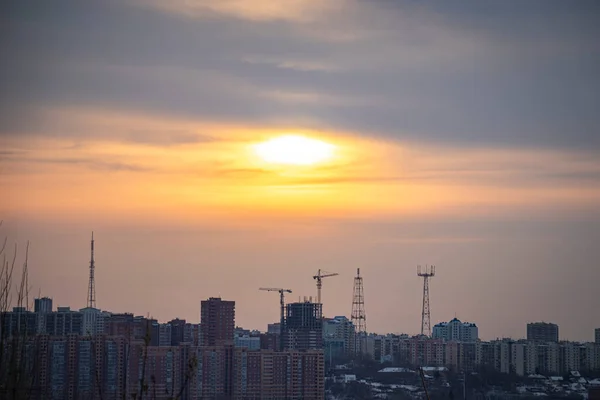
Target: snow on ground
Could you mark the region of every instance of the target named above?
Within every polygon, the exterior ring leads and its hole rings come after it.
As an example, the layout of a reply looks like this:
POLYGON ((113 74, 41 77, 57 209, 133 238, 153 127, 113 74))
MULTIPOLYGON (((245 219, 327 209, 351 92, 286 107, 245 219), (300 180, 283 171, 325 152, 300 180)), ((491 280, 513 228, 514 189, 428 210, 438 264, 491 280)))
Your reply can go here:
POLYGON ((397 367, 387 367, 377 371, 380 373, 414 373, 415 371, 407 368, 397 367))

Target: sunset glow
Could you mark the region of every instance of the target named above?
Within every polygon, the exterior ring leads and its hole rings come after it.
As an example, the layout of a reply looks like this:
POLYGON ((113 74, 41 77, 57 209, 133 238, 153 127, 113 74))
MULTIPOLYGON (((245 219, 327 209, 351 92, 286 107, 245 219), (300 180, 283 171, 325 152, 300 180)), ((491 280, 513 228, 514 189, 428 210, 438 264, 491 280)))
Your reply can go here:
POLYGON ((467 3, 394 1, 140 0, 87 2, 59 0, 57 7, 31 7, 26 1, 6 0, 0 14, 2 61, 0 108, 0 238, 4 243, 7 263, 18 244, 14 277, 30 242, 28 287, 33 295, 52 297, 55 305, 85 308, 91 234, 94 230, 98 308, 108 312, 150 315, 162 324, 177 318, 199 323, 201 299, 216 296, 236 301, 235 326, 259 331, 280 320, 278 293, 260 293, 258 287, 290 288, 289 302, 316 294, 314 275, 320 268, 340 273, 324 285, 323 316, 349 316, 357 267, 364 278, 369 333, 421 333, 423 286, 416 273, 417 264, 438 266, 431 293, 432 324, 457 318, 479 324, 482 338, 523 338, 528 321, 552 321, 561 324, 561 337, 586 341, 600 324, 597 289, 600 276, 600 113, 596 112, 600 90, 600 3, 518 2, 467 3))
POLYGON ((256 153, 260 158, 269 163, 276 164, 303 165, 313 165, 331 159, 335 150, 335 146, 322 141, 302 136, 292 135, 287 135, 274 138, 263 143, 259 144, 254 147, 256 153))

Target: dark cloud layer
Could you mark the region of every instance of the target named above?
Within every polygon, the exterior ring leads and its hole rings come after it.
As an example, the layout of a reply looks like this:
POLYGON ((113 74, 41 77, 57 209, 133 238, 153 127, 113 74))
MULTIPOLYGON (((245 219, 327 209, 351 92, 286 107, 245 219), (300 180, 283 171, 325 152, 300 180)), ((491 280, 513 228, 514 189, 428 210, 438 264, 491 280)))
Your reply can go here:
POLYGON ((64 0, 43 5, 25 1, 4 1, 0 18, 0 90, 0 130, 3 134, 44 133, 44 125, 37 117, 40 108, 86 106, 190 117, 198 119, 351 131, 383 138, 457 145, 487 146, 492 145, 600 149, 600 120, 596 115, 600 97, 600 8, 596 2, 470 2, 458 4, 436 2, 424 5, 409 1, 345 2, 341 11, 309 23, 277 20, 258 21, 216 13, 188 17, 145 6, 114 1, 86 2, 64 0))

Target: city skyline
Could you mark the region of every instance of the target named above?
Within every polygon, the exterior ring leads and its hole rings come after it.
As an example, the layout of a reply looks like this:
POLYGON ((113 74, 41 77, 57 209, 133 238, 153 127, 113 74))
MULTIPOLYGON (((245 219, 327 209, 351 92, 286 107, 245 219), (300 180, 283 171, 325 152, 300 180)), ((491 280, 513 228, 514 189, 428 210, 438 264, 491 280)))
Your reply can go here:
MULTIPOLYGON (((166 323, 132 314, 113 314, 87 307, 76 313, 65 306, 53 311, 52 299, 36 297, 34 313, 18 307, 12 312, 2 312, 1 328, 3 343, 22 343, 26 360, 15 368, 18 372, 23 368, 30 370, 20 390, 29 390, 31 398, 45 398, 48 394, 57 398, 101 398, 152 391, 153 397, 171 399, 176 392, 181 399, 220 395, 231 398, 261 397, 322 399, 329 379, 339 371, 343 371, 347 380, 358 381, 355 368, 357 350, 351 321, 345 317, 330 319, 321 317, 321 304, 307 301, 287 304, 283 349, 276 351, 278 327, 268 326, 268 333, 235 328, 235 302, 218 298, 202 300, 201 324, 195 324, 177 318, 166 323), (337 364, 350 359, 351 363, 337 364)), ((434 326, 434 337, 398 335, 370 335, 362 337, 361 354, 367 361, 358 368, 370 365, 377 372, 413 374, 419 369, 423 372, 457 373, 464 376, 503 374, 503 379, 547 381, 532 391, 583 393, 593 390, 600 382, 597 378, 600 364, 600 341, 581 343, 558 341, 558 326, 545 323, 528 324, 527 340, 504 339, 489 341, 478 340, 477 327, 471 323, 455 320, 434 326), (563 382, 567 385, 553 386, 550 382, 563 382)), ((431 377, 429 389, 435 385, 435 376, 431 377)), ((414 385, 406 390, 415 392, 414 385)))
MULTIPOLYGON (((476 322, 459 321, 456 312, 453 320, 449 322, 443 321, 436 322, 433 326, 433 335, 425 335, 434 339, 439 336, 450 335, 449 333, 439 334, 434 333, 436 328, 445 326, 457 321, 458 324, 466 326, 470 329, 474 329, 474 334, 467 333, 467 337, 485 341, 490 340, 510 339, 515 340, 536 340, 530 338, 530 325, 547 325, 556 326, 556 339, 553 340, 559 342, 567 341, 587 343, 598 342, 600 328, 594 328, 590 335, 592 338, 578 339, 568 338, 558 334, 558 325, 554 325, 553 321, 529 320, 525 326, 525 335, 509 336, 492 334, 487 337, 482 337, 479 334, 479 327, 476 322)), ((197 321, 193 318, 178 315, 162 318, 158 318, 150 312, 143 314, 126 310, 109 310, 98 307, 97 309, 106 312, 119 314, 124 313, 139 316, 145 315, 156 320, 162 324, 166 324, 176 320, 182 319, 190 323, 200 323, 201 317, 197 321)), ((70 309, 72 305, 65 305, 53 304, 53 297, 49 295, 45 295, 42 297, 36 297, 27 308, 33 310, 33 305, 48 313, 47 304, 48 299, 55 312, 60 308, 65 308, 70 309)), ((219 295, 200 300, 200 317, 202 314, 202 309, 205 305, 212 304, 214 300, 218 306, 220 303, 227 304, 234 310, 236 301, 234 300, 223 298, 219 295)), ((232 331, 234 326, 260 332, 268 332, 265 328, 272 324, 279 324, 280 320, 275 320, 268 322, 260 328, 254 324, 250 326, 242 325, 236 322, 234 317, 234 325, 228 328, 232 331)), ((407 334, 410 336, 419 336, 419 332, 413 332, 409 330, 401 331, 386 331, 388 332, 370 330, 367 334, 383 335, 390 334, 407 334)), ((290 299, 286 302, 286 309, 288 304, 299 304, 316 301, 317 296, 298 296, 298 300, 290 299)), ((326 318, 343 317, 349 320, 349 314, 336 314, 335 316, 321 317, 326 318)), ((90 309, 86 304, 86 307, 74 307, 71 311, 90 309)), ((228 311, 234 315, 235 311, 228 311)), ((463 333, 456 333, 462 337, 463 333)), ((462 341, 465 339, 452 339, 462 341)), ((473 339, 466 339, 468 341, 473 339)))
POLYGON ((97 308, 151 315, 161 320, 178 317, 198 321, 200 300, 213 297, 236 300, 240 326, 260 328, 279 320, 278 296, 258 292, 259 287, 292 288, 288 300, 317 295, 313 276, 320 268, 341 274, 323 281, 324 316, 351 315, 354 271, 360 267, 364 288, 368 332, 420 332, 422 282, 415 274, 416 265, 432 264, 438 268, 430 284, 431 325, 457 318, 477 323, 482 338, 525 337, 527 322, 548 321, 559 324, 562 338, 586 341, 600 325, 596 283, 600 281, 600 121, 596 112, 600 90, 600 8, 598 2, 582 1, 575 7, 559 2, 440 2, 334 0, 321 4, 300 0, 278 6, 261 0, 249 7, 242 1, 108 1, 89 3, 59 0, 48 7, 33 7, 19 0, 0 5, 0 50, 5 56, 0 66, 0 191, 1 236, 19 245, 19 264, 28 239, 31 293, 52 296, 56 304, 82 308, 86 305, 90 232, 94 230, 97 308))

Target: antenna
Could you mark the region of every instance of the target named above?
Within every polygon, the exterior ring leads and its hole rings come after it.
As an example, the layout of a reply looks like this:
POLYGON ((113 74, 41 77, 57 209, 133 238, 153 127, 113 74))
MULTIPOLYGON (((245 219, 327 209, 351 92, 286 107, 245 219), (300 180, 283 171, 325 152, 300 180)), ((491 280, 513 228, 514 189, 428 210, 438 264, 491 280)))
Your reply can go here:
POLYGON ((356 354, 363 354, 363 343, 366 336, 366 315, 364 307, 364 300, 363 279, 360 275, 360 267, 357 270, 357 275, 354 279, 353 298, 351 318, 355 328, 355 337, 354 350, 356 354))
POLYGON ((96 308, 95 282, 94 272, 95 268, 94 255, 94 240, 93 233, 92 231, 91 244, 91 257, 89 269, 90 270, 89 275, 89 282, 88 293, 87 308, 96 308))
POLYGON ((430 319, 429 287, 429 278, 432 278, 435 274, 435 266, 426 266, 423 270, 420 265, 417 268, 417 275, 423 278, 424 282, 423 287, 423 297, 422 314, 421 331, 421 335, 431 336, 430 319))

